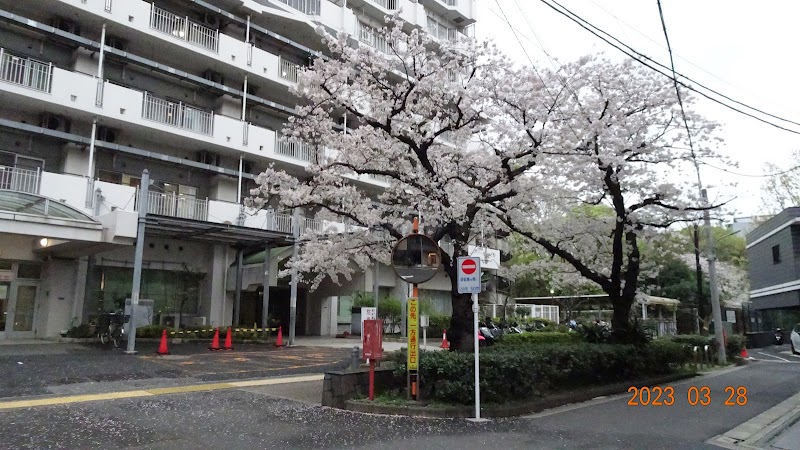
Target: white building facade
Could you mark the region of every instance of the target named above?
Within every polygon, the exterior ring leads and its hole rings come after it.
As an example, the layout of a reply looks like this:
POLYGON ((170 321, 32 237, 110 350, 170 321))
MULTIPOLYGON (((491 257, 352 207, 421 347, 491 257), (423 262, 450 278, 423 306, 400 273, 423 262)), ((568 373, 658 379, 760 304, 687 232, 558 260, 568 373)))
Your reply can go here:
MULTIPOLYGON (((183 325, 261 325, 265 254, 269 255, 270 315, 285 325, 289 314, 289 282, 275 275, 290 254, 292 212, 264 210, 250 214, 242 205, 258 174, 272 164, 298 176, 315 156, 314 149, 282 139, 282 126, 294 112, 295 98, 288 92, 301 66, 307 65, 322 49, 316 27, 345 32, 363 44, 381 47, 371 30, 384 24, 385 16, 397 13, 408 28, 421 28, 444 40, 471 35, 476 9, 474 0, 141 0, 0 0, 0 313, 0 338, 52 337, 103 312, 119 309, 130 296, 141 176, 144 169, 150 173, 141 298, 153 300, 153 323, 173 324, 180 314, 183 325)), ((312 293, 300 286, 297 305, 297 334, 330 335, 343 328, 350 309, 338 298, 373 289, 373 271, 342 285, 327 284, 312 293)), ((379 269, 380 294, 406 297, 406 287, 387 266, 379 269)), ((428 283, 429 296, 439 296, 444 314, 449 304, 449 281, 443 276, 428 283)), ((364 189, 379 191, 382 181, 365 177, 353 181, 364 189)), ((321 228, 327 225, 301 213, 301 227, 321 228)))

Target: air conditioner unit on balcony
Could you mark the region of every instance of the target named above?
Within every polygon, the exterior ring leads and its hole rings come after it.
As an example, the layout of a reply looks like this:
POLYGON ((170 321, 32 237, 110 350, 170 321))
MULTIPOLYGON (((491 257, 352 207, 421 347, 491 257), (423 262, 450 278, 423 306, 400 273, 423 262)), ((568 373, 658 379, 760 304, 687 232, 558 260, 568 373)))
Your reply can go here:
POLYGON ((51 23, 54 28, 76 35, 80 35, 80 25, 76 22, 72 20, 57 16, 52 19, 51 23))
POLYGON ((111 47, 122 51, 126 51, 127 45, 127 41, 117 36, 111 35, 107 35, 105 42, 106 47, 111 47))
POLYGON ((203 17, 203 23, 207 26, 213 29, 218 29, 220 26, 220 18, 216 15, 209 13, 205 13, 203 17))
POLYGON ((220 166, 220 156, 216 153, 204 150, 202 150, 197 152, 196 156, 196 160, 201 163, 207 164, 213 166, 220 166))
POLYGON ((61 115, 49 113, 42 113, 40 116, 40 126, 47 129, 64 132, 70 132, 70 121, 65 117, 61 115))
POLYGON ((113 143, 117 141, 118 130, 116 129, 104 126, 99 126, 97 129, 96 139, 102 141, 113 143))
POLYGON ((223 74, 209 69, 202 73, 203 78, 212 82, 219 84, 224 84, 225 80, 223 74))

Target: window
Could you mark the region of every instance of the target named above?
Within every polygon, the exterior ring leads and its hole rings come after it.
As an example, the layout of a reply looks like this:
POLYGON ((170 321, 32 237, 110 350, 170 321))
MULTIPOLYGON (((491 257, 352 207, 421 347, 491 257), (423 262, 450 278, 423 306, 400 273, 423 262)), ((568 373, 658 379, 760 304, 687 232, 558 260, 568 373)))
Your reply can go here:
POLYGON ((362 22, 359 22, 359 28, 358 33, 359 41, 376 49, 387 54, 389 51, 389 46, 385 36, 381 35, 376 29, 362 22))
POLYGON ((26 279, 39 279, 41 276, 41 265, 37 263, 19 263, 18 269, 17 278, 26 279))
POLYGON ((777 264, 781 262, 780 251, 780 245, 776 245, 772 247, 772 254, 773 264, 777 264))

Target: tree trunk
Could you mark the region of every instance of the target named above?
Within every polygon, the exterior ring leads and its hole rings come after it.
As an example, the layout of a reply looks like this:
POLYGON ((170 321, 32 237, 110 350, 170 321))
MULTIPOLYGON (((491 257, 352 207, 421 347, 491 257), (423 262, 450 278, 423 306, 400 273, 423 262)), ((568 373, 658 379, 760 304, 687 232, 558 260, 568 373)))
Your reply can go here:
POLYGON ((473 351, 474 347, 473 318, 471 294, 457 294, 454 285, 452 296, 452 306, 453 312, 450 327, 447 331, 447 336, 450 343, 451 350, 458 351, 473 351))
POLYGON ((634 298, 629 298, 619 295, 621 296, 609 296, 613 307, 612 324, 612 333, 615 341, 620 342, 627 342, 631 333, 630 314, 634 298))

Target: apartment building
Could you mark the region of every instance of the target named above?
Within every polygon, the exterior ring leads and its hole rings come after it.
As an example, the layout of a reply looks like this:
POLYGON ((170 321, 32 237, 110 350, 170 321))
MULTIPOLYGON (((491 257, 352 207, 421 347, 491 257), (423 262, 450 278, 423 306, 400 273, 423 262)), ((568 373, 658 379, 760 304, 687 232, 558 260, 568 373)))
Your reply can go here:
MULTIPOLYGON (((345 32, 362 45, 386 46, 374 32, 389 14, 398 14, 408 28, 422 28, 442 39, 458 39, 473 32, 475 0, 46 0, 28 1, 0 0, 0 311, 0 338, 50 337, 101 312, 119 309, 130 295, 142 170, 149 172, 141 298, 151 306, 153 323, 173 323, 180 312, 184 325, 261 325, 261 301, 265 278, 263 261, 269 255, 270 315, 288 324, 289 282, 274 276, 291 254, 292 212, 266 209, 252 214, 242 206, 257 174, 272 164, 298 176, 316 156, 314 148, 282 139, 281 128, 294 111, 295 100, 289 92, 299 69, 323 51, 316 27, 345 32)), ((325 285, 311 293, 300 285, 297 306, 297 334, 334 334, 348 311, 344 298, 355 290, 372 291, 373 273, 366 273, 343 285, 325 285)), ((379 270, 381 291, 405 297, 405 288, 388 266, 379 270)), ((330 225, 301 212, 295 218, 300 226, 317 230, 330 225)), ((385 185, 381 180, 365 177, 352 181, 364 189, 378 191, 385 185)), ((428 290, 449 292, 447 280, 432 280, 428 290)))

